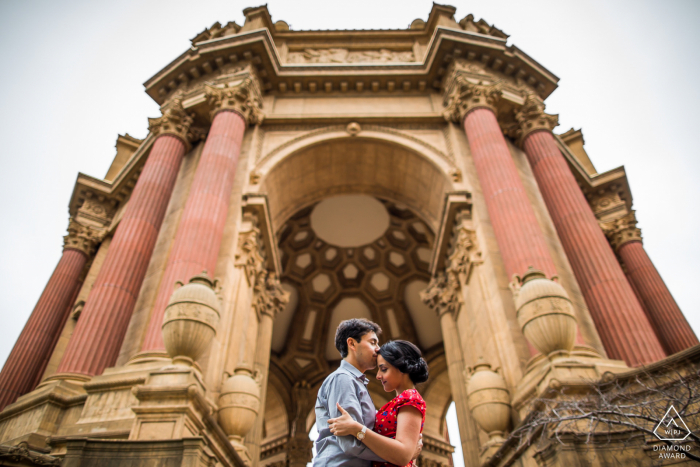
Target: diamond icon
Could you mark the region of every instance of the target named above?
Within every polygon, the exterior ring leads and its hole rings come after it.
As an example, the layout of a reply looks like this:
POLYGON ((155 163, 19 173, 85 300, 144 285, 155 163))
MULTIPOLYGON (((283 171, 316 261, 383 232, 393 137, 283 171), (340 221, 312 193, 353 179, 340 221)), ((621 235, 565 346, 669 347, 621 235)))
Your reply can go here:
POLYGON ((675 406, 671 406, 654 430, 654 434, 662 441, 684 441, 691 433, 687 426, 674 407, 675 406))

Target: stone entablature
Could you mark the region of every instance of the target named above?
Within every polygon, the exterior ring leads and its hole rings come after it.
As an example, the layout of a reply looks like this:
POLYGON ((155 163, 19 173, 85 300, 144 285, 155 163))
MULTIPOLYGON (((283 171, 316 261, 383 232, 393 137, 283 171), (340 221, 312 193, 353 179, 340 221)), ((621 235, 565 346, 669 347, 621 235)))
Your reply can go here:
POLYGON ((279 22, 274 25, 265 7, 246 10, 246 24, 240 29, 230 24, 223 28, 217 24, 195 37, 194 46, 145 83, 147 93, 160 104, 179 91, 188 91, 202 83, 229 73, 242 62, 250 62, 260 79, 262 91, 303 93, 328 92, 352 93, 375 92, 423 92, 428 89, 440 89, 447 68, 453 59, 460 58, 500 74, 545 98, 555 89, 558 78, 542 67, 517 48, 506 44, 506 35, 482 21, 475 22, 469 16, 458 24, 453 17, 455 8, 435 5, 426 23, 415 21, 410 29, 382 31, 292 31, 279 22))

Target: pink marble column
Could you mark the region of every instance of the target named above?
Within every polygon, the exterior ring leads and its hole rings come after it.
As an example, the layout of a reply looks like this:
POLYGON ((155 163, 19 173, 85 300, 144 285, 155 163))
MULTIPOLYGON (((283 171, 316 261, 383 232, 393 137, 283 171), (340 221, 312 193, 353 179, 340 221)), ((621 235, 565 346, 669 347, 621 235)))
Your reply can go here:
POLYGON ((0 410, 34 388, 37 383, 54 348, 57 338, 61 331, 70 311, 72 303, 80 286, 80 275, 87 261, 87 253, 78 249, 66 248, 16 343, 0 374, 0 410))
POLYGON ((229 203, 247 119, 251 118, 249 107, 242 107, 234 92, 255 94, 253 81, 248 81, 239 87, 219 89, 211 88, 207 90, 208 100, 213 109, 214 116, 172 247, 154 306, 141 350, 145 352, 163 352, 164 348, 161 329, 166 306, 177 282, 187 283, 190 277, 205 271, 210 275, 214 275, 221 242, 229 207, 229 203))
POLYGON ((543 113, 544 105, 534 97, 530 97, 518 115, 523 133, 521 140, 541 192, 605 348, 610 358, 621 359, 632 366, 651 363, 665 357, 665 353, 658 340, 655 333, 626 278, 591 209, 558 147, 551 132, 552 117, 543 113))
POLYGON ((669 355, 699 344, 698 339, 645 250, 641 241, 636 240, 622 244, 618 249, 618 253, 627 269, 628 276, 635 287, 649 314, 649 319, 653 324, 661 342, 669 355))
MULTIPOLYGON (((472 156, 496 238, 505 264, 506 273, 510 279, 514 274, 523 275, 530 266, 543 271, 549 278, 557 273, 548 249, 547 244, 514 163, 512 157, 493 110, 487 102, 473 106, 467 110, 464 120, 464 127, 471 148, 472 156)), ((487 86, 481 86, 486 89, 479 91, 486 93, 490 92, 487 86)))
POLYGON ((100 374, 115 362, 145 275, 186 148, 186 135, 191 120, 180 107, 175 106, 166 110, 161 118, 151 120, 151 132, 162 133, 156 140, 125 209, 124 214, 111 242, 107 255, 93 286, 58 369, 58 373, 73 373, 91 376, 100 374))

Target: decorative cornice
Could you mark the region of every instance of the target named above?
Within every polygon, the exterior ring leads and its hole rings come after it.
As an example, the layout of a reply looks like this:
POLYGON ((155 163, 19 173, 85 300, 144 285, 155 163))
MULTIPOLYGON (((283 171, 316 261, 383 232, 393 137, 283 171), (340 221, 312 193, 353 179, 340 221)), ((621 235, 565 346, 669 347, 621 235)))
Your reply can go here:
POLYGON ((455 80, 452 93, 449 98, 448 102, 443 114, 446 120, 461 123, 469 112, 477 108, 487 108, 497 113, 497 104, 501 96, 502 90, 501 84, 497 82, 493 83, 486 83, 482 81, 475 83, 470 81, 464 77, 458 76, 455 80))
POLYGON ((558 115, 551 115, 544 112, 545 106, 544 102, 537 96, 533 93, 528 93, 525 98, 525 102, 523 106, 515 112, 515 119, 518 125, 517 132, 517 140, 519 145, 522 145, 527 136, 536 131, 542 130, 551 132, 558 124, 558 115))
POLYGON ((234 111, 239 114, 245 119, 247 124, 258 124, 262 123, 264 116, 262 109, 262 100, 260 87, 256 78, 250 75, 237 84, 224 83, 222 87, 214 86, 210 84, 205 84, 205 96, 211 110, 211 118, 213 119, 216 113, 226 110, 234 111))
POLYGON ((69 249, 77 250, 83 253, 89 258, 95 253, 95 247, 102 241, 105 232, 82 225, 72 218, 69 220, 68 235, 64 236, 64 250, 69 249))
POLYGON ((616 252, 625 244, 630 242, 637 241, 642 242, 641 230, 637 226, 635 211, 631 211, 630 213, 619 219, 609 222, 600 224, 611 245, 616 252))
POLYGON ((179 96, 175 96, 165 103, 161 108, 162 116, 158 118, 149 118, 149 132, 155 137, 168 134, 178 137, 189 147, 191 138, 190 127, 194 119, 186 113, 182 105, 182 98, 179 96))

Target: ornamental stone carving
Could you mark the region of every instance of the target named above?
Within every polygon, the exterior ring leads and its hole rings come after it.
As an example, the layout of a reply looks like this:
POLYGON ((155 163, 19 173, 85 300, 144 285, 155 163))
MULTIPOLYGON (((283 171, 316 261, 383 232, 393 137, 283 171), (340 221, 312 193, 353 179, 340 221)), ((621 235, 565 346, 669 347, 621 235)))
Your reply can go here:
POLYGON ((443 114, 446 120, 461 123, 470 111, 477 108, 488 108, 497 113, 496 106, 501 96, 502 90, 501 84, 497 82, 493 83, 486 83, 482 81, 475 83, 459 75, 455 81, 453 90, 443 114))
POLYGON ((558 115, 552 115, 544 113, 545 105, 541 99, 533 93, 528 93, 526 97, 524 105, 515 113, 515 119, 518 124, 517 133, 518 143, 521 144, 529 134, 536 131, 543 130, 551 132, 558 124, 558 115))
POLYGON ((308 48, 299 52, 290 52, 287 56, 287 63, 392 63, 390 62, 399 63, 414 62, 415 59, 413 51, 398 51, 386 49, 354 51, 344 48, 314 49, 308 48))
POLYGON ((248 76, 238 83, 234 84, 224 84, 223 87, 214 86, 210 84, 205 84, 205 95, 211 110, 211 116, 213 120, 216 113, 226 110, 231 110, 241 115, 245 120, 247 124, 261 124, 264 117, 262 110, 262 100, 260 88, 256 79, 250 76, 248 76))
POLYGON ((190 131, 190 127, 194 119, 186 113, 182 105, 182 99, 179 95, 171 99, 161 107, 162 116, 158 118, 149 118, 149 132, 156 137, 161 135, 168 134, 178 137, 188 146, 191 138, 190 131))
POLYGON ((476 239, 476 232, 465 225, 465 221, 458 221, 454 237, 454 245, 449 256, 449 264, 448 271, 458 275, 464 274, 468 276, 471 266, 482 262, 481 253, 477 248, 476 239))
POLYGON ((451 272, 445 273, 441 272, 432 278, 426 290, 420 293, 421 300, 432 310, 441 316, 445 313, 457 314, 462 301, 461 291, 458 276, 451 272))
POLYGON ((86 255, 89 259, 95 252, 95 248, 102 240, 105 232, 82 225, 72 218, 69 220, 68 235, 64 236, 64 249, 72 249, 80 251, 86 255))
POLYGON ((277 313, 281 312, 289 301, 291 294, 283 289, 280 282, 275 273, 264 270, 258 277, 254 286, 254 295, 253 306, 259 316, 264 314, 274 318, 277 313))
POLYGON ((631 211, 630 213, 621 218, 601 225, 605 234, 614 250, 617 252, 622 245, 634 241, 642 242, 641 230, 637 226, 635 211, 631 211))
POLYGON ((250 286, 255 286, 259 278, 264 279, 264 266, 265 260, 261 250, 261 234, 259 229, 255 226, 250 230, 239 233, 237 253, 236 252, 235 263, 236 267, 243 268, 250 286))

